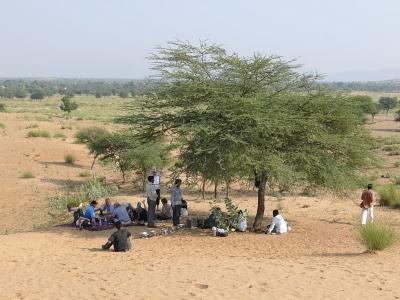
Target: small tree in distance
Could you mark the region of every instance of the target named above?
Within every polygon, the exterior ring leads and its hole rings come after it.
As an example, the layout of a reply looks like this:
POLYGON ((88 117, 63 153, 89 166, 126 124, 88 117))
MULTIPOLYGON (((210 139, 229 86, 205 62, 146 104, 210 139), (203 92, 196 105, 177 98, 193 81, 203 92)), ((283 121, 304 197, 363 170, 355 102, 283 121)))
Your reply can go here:
POLYGON ((65 96, 61 98, 62 104, 60 105, 60 109, 63 111, 67 112, 69 115, 71 112, 71 111, 75 110, 78 108, 78 104, 74 101, 71 101, 71 99, 69 96, 65 96))
POLYGON ((397 97, 392 97, 382 96, 384 97, 380 97, 379 101, 379 105, 380 105, 383 111, 385 111, 386 115, 388 114, 389 110, 393 109, 398 106, 398 101, 397 97))

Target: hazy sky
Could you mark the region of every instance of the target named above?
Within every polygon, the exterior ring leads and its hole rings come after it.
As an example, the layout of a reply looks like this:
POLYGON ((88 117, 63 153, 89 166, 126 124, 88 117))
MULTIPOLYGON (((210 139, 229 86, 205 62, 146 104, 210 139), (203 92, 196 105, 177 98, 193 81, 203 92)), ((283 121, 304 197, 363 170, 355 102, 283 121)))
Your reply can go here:
POLYGON ((255 51, 268 54, 278 54, 288 59, 297 57, 307 70, 317 71, 328 76, 329 79, 363 71, 370 73, 400 72, 400 0, 290 0, 282 1, 262 0, 115 0, 0 0, 0 77, 50 77, 141 78, 150 74, 145 57, 153 50, 155 45, 164 45, 167 41, 176 39, 194 41, 208 39, 240 54, 250 55, 255 51))

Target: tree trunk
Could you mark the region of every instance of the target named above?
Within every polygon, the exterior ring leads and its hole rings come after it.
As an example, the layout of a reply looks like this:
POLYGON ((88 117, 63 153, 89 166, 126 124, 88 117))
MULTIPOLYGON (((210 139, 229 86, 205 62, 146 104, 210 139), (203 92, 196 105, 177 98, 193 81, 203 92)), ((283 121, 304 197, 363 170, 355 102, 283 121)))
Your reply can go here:
POLYGON ((205 191, 206 179, 204 178, 203 177, 201 190, 202 196, 203 201, 205 198, 205 191))
POLYGON ((97 158, 97 155, 95 155, 93 161, 92 160, 91 171, 93 169, 95 162, 97 158))
POLYGON ((258 197, 258 203, 256 216, 254 221, 253 228, 255 231, 259 231, 263 229, 261 227, 262 223, 265 209, 265 194, 267 178, 265 174, 263 173, 259 176, 258 197))
POLYGON ((147 181, 146 172, 143 172, 142 175, 142 188, 144 192, 146 189, 146 183, 147 181))
POLYGON ((226 198, 230 198, 229 197, 230 183, 228 179, 226 182, 226 198))
POLYGON ((218 193, 217 194, 218 190, 218 181, 215 181, 214 186, 214 195, 215 199, 217 199, 218 193))

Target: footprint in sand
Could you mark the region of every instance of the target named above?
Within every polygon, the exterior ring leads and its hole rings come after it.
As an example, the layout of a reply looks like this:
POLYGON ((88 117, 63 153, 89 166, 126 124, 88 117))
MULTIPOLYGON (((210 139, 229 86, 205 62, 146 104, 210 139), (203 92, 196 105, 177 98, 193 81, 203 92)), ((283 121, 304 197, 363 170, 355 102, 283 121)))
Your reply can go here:
POLYGON ((209 286, 207 284, 195 283, 192 285, 196 288, 201 289, 207 289, 209 286))

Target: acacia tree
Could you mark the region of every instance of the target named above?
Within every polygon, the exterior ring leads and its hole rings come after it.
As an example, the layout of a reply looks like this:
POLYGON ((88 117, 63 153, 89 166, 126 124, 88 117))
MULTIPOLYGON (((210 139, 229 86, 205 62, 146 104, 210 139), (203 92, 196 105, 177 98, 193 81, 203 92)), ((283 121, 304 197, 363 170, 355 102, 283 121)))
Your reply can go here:
POLYGON ((110 160, 115 163, 122 175, 124 183, 126 179, 127 172, 134 172, 141 177, 143 189, 147 180, 145 180, 148 171, 153 167, 161 169, 165 167, 170 161, 170 156, 168 147, 160 140, 154 140, 147 143, 138 143, 131 135, 124 132, 119 132, 111 133, 105 132, 103 133, 99 132, 99 134, 91 136, 91 138, 87 140, 87 145, 90 151, 94 156, 93 164, 96 158, 102 160, 110 160))
POLYGON ((398 102, 398 101, 397 97, 390 97, 384 96, 379 98, 379 104, 381 107, 384 112, 385 110, 386 115, 388 114, 389 110, 393 109, 397 106, 398 102))
POLYGON ((188 171, 203 172, 198 166, 204 162, 210 169, 233 171, 225 173, 228 180, 238 176, 256 178, 258 192, 257 213, 253 227, 260 230, 265 208, 265 188, 277 182, 291 186, 302 183, 334 189, 346 187, 358 170, 369 163, 372 153, 368 145, 367 133, 362 130, 360 120, 357 116, 359 109, 353 102, 344 97, 319 90, 314 82, 318 76, 298 73, 296 65, 277 56, 267 56, 256 54, 251 57, 241 57, 236 54, 229 54, 221 47, 201 42, 199 46, 173 41, 167 48, 159 48, 157 53, 151 56, 154 68, 159 74, 161 82, 149 97, 138 99, 128 115, 118 120, 131 125, 133 134, 139 139, 146 140, 166 135, 172 138, 179 151, 184 166, 188 171), (236 163, 234 169, 227 166, 233 157, 236 163))
POLYGON ((69 96, 63 96, 61 99, 62 104, 60 105, 60 109, 63 111, 67 112, 69 115, 71 112, 71 111, 75 110, 78 108, 78 104, 74 101, 71 101, 71 97, 69 96))

